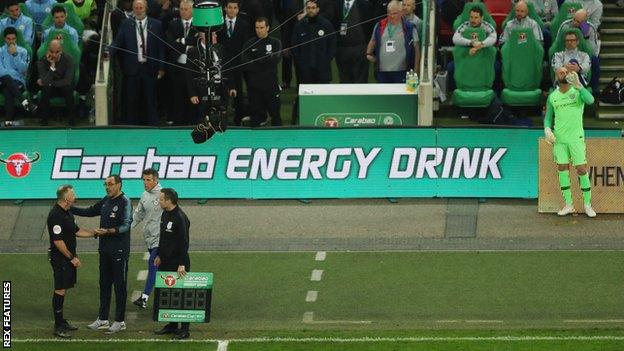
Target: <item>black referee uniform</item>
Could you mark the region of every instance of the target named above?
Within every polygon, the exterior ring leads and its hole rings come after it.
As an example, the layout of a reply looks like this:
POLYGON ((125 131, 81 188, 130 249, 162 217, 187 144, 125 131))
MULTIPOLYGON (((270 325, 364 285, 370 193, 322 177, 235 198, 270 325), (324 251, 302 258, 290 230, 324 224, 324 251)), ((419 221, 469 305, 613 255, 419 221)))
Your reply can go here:
POLYGON ((92 217, 100 215, 100 228, 114 228, 116 233, 113 235, 99 236, 99 265, 100 299, 99 320, 108 320, 111 300, 111 290, 114 285, 116 303, 115 316, 115 321, 123 322, 125 318, 125 309, 127 297, 127 276, 130 245, 130 227, 132 220, 132 205, 130 199, 122 193, 113 199, 107 196, 91 207, 85 208, 71 207, 72 214, 81 216, 92 217))
MULTIPOLYGON (((48 214, 47 223, 50 240, 49 257, 53 272, 54 282, 54 290, 70 289, 76 284, 77 278, 77 270, 71 262, 76 254, 76 233, 80 230, 75 222, 74 217, 70 212, 65 210, 56 202, 48 214), (71 253, 71 257, 67 257, 59 251, 53 242, 58 240, 63 241, 69 252, 71 253)), ((55 321, 55 328, 63 327, 66 323, 63 317, 63 309, 64 295, 59 295, 55 292, 52 303, 55 321)))
MULTIPOLYGON (((190 222, 187 216, 177 204, 174 209, 170 211, 164 210, 161 217, 159 247, 158 252, 161 262, 159 267, 159 271, 176 271, 180 265, 184 265, 187 272, 190 272, 190 258, 188 253, 189 245, 189 234, 190 222)), ((181 328, 180 333, 188 333, 189 327, 189 323, 181 323, 181 328)), ((164 328, 172 331, 178 328, 178 323, 170 323, 164 328)))

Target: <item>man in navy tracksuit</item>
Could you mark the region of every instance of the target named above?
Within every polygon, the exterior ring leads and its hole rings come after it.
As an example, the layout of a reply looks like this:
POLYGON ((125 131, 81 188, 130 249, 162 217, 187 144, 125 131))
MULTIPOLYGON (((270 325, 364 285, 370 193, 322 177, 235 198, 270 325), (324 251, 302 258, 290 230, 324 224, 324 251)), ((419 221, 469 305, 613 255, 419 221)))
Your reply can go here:
POLYGON ((130 245, 130 227, 132 220, 132 207, 130 199, 121 192, 122 180, 117 174, 107 177, 104 184, 106 188, 107 196, 92 206, 87 208, 71 207, 71 212, 76 215, 90 217, 100 215, 100 228, 95 230, 96 236, 99 240, 99 260, 100 306, 98 318, 92 323, 88 325, 88 329, 108 329, 107 334, 111 334, 126 329, 125 322, 125 309, 127 297, 127 276, 130 245), (111 289, 114 284, 115 290, 116 307, 114 324, 110 325, 108 320, 111 298, 111 289))

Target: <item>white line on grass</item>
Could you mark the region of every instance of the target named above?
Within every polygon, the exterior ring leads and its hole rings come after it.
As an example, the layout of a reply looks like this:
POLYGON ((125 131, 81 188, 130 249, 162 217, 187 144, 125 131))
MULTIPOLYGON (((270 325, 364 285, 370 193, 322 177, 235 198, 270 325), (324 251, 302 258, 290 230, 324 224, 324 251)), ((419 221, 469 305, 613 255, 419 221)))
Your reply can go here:
POLYGON ((320 281, 322 278, 323 270, 314 269, 312 272, 310 281, 320 281))
MULTIPOLYGON (((462 341, 473 341, 477 342, 486 341, 516 342, 519 341, 617 341, 624 340, 624 336, 618 335, 599 335, 595 336, 507 336, 485 337, 374 337, 348 338, 285 338, 277 337, 234 339, 227 340, 207 339, 189 339, 184 342, 204 343, 208 342, 217 343, 224 341, 231 343, 287 343, 307 342, 330 343, 354 343, 377 342, 432 342, 445 341, 449 342, 462 341)), ((48 338, 38 339, 15 339, 14 337, 13 342, 22 343, 135 343, 156 342, 169 343, 178 341, 167 339, 55 339, 48 338)))
POLYGON ((504 323, 504 321, 502 320, 436 320, 436 323, 476 323, 474 324, 483 323, 504 323))
POLYGON ((624 323, 624 319, 604 319, 606 320, 597 319, 593 320, 589 319, 586 320, 580 319, 578 320, 564 320, 564 323, 624 323))
POLYGON ((137 275, 137 280, 140 281, 145 281, 147 278, 148 274, 148 270, 140 270, 137 275))
POLYGON ((305 312, 303 316, 302 322, 308 324, 370 324, 373 322, 369 321, 362 321, 342 320, 337 320, 315 321, 314 318, 314 313, 312 312, 305 312))
POLYGON ((150 254, 149 252, 145 252, 143 255, 143 260, 147 260, 145 261, 149 260, 150 254))
POLYGON ((326 258, 326 252, 324 251, 320 251, 316 253, 315 261, 324 261, 326 258))
POLYGON ((308 291, 306 297, 306 302, 315 302, 317 299, 318 295, 318 291, 308 291))
POLYGON ((219 340, 218 343, 217 351, 227 351, 228 346, 229 342, 228 340, 219 340))
POLYGON ((130 300, 133 301, 137 300, 138 298, 142 296, 142 292, 137 290, 134 290, 131 295, 130 300))

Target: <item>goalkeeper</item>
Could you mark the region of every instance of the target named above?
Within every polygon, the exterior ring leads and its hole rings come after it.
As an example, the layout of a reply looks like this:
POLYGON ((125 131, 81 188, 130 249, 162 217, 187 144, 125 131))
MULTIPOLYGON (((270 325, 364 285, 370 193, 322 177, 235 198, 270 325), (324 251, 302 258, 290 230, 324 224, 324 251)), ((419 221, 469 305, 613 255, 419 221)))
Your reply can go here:
POLYGON ((596 214, 591 205, 591 184, 587 170, 586 149, 583 126, 583 113, 585 104, 593 105, 594 99, 591 93, 580 84, 577 72, 569 71, 564 67, 556 69, 556 78, 560 86, 550 94, 547 100, 547 106, 544 124, 545 138, 550 144, 554 144, 554 158, 558 166, 559 180, 562 193, 566 205, 558 213, 559 217, 575 212, 572 199, 569 165, 571 159, 576 169, 584 200, 584 210, 588 217, 595 217, 596 214), (553 131, 553 114, 554 116, 554 134, 553 131))

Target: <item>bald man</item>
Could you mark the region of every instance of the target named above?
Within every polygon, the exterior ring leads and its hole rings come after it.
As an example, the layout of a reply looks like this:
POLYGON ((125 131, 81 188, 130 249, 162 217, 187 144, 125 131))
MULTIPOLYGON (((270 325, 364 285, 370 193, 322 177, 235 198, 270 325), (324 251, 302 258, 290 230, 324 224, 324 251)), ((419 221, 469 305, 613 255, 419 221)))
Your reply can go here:
POLYGON ((583 193, 584 205, 584 212, 591 218, 596 217, 596 213, 593 209, 591 203, 591 184, 587 168, 586 149, 583 125, 583 116, 584 106, 594 104, 594 99, 591 93, 581 85, 576 72, 570 71, 565 67, 559 67, 556 72, 556 78, 560 86, 550 94, 547 100, 546 113, 544 121, 545 138, 548 143, 553 144, 553 152, 559 175, 560 186, 565 205, 558 213, 559 216, 565 216, 575 212, 570 187, 570 176, 569 165, 571 160, 579 179, 579 184, 583 193))
POLYGON ((566 0, 566 2, 573 3, 577 3, 581 4, 583 9, 587 11, 588 21, 592 23, 596 28, 600 27, 602 19, 603 11, 603 3, 599 0, 566 0))
POLYGON ((37 68, 39 75, 37 83, 42 92, 39 111, 42 125, 48 125, 50 102, 51 97, 56 96, 62 96, 65 100, 65 113, 68 117, 68 122, 71 127, 75 124, 74 115, 74 99, 73 95, 74 87, 74 70, 75 64, 71 56, 63 52, 63 47, 60 40, 55 39, 50 42, 46 55, 37 62, 37 68))
POLYGON ((509 37, 513 29, 523 28, 532 30, 535 38, 541 42, 543 42, 543 36, 542 31, 537 22, 528 16, 528 6, 526 2, 521 0, 516 3, 515 8, 515 16, 513 20, 507 22, 502 35, 500 37, 499 42, 502 46, 509 37))

